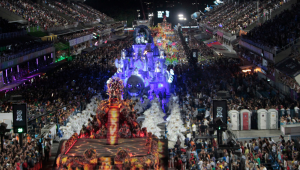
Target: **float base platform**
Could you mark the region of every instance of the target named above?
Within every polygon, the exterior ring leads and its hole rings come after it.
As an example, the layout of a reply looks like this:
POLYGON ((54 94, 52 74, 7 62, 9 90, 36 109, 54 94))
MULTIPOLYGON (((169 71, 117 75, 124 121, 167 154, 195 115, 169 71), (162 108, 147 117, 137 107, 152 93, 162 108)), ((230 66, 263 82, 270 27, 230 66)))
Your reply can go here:
POLYGON ((77 141, 69 151, 67 154, 69 156, 83 156, 83 153, 88 149, 92 148, 96 149, 97 157, 114 157, 118 150, 118 148, 128 149, 130 153, 134 156, 143 156, 147 155, 148 149, 147 145, 145 147, 146 142, 146 138, 140 138, 118 139, 118 145, 107 145, 106 143, 107 139, 87 139, 81 138, 77 140, 77 141))

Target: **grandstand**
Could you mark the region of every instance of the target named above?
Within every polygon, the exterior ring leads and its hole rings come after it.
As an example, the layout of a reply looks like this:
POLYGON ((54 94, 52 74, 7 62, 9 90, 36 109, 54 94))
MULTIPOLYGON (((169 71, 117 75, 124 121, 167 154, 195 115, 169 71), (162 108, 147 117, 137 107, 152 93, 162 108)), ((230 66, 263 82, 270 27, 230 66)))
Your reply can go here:
MULTIPOLYGON (((226 57, 234 57, 226 54, 226 50, 220 51, 221 47, 226 48, 227 50, 237 54, 243 61, 246 66, 252 68, 259 70, 258 75, 266 80, 266 87, 270 83, 275 86, 271 90, 263 88, 256 91, 257 95, 266 98, 272 98, 272 96, 280 96, 280 98, 287 96, 295 98, 300 91, 300 81, 298 61, 299 57, 299 53, 296 49, 300 46, 299 37, 299 21, 296 16, 299 16, 299 4, 296 0, 284 1, 269 1, 266 0, 257 2, 257 1, 234 3, 225 3, 219 6, 205 15, 199 24, 206 33, 214 36, 206 41, 202 41, 198 40, 199 45, 193 48, 198 48, 200 53, 206 53, 211 50, 226 57)), ((241 94, 246 98, 246 94, 241 94)), ((203 60, 203 56, 199 59, 203 60)), ((249 85, 245 84, 246 88, 249 85)))
POLYGON ((0 46, 1 75, 4 81, 0 82, 0 87, 17 81, 22 78, 35 73, 43 67, 55 62, 60 61, 80 51, 94 46, 99 39, 103 43, 104 36, 108 35, 112 32, 118 31, 124 29, 124 22, 115 22, 112 18, 101 12, 96 10, 91 7, 80 2, 65 3, 60 1, 37 1, 38 3, 33 2, 29 0, 0 0, 0 39, 6 41, 1 41, 0 46))
MULTIPOLYGON (((218 99, 221 93, 226 95, 228 111, 237 114, 228 114, 227 121, 228 129, 225 144, 234 141, 238 138, 239 142, 245 142, 239 151, 245 157, 244 161, 253 158, 244 153, 247 146, 251 148, 250 152, 255 159, 251 164, 256 163, 261 152, 266 155, 266 149, 273 152, 261 162, 261 167, 275 161, 276 149, 280 150, 279 156, 289 148, 284 149, 280 147, 273 149, 269 142, 275 143, 271 138, 276 137, 276 145, 281 146, 281 141, 277 142, 280 131, 277 126, 289 124, 295 124, 300 122, 299 106, 300 82, 300 71, 299 34, 300 26, 298 17, 300 4, 293 0, 288 1, 265 0, 258 2, 223 3, 207 13, 199 24, 204 31, 199 34, 200 30, 185 29, 177 32, 168 31, 164 39, 170 42, 168 46, 176 49, 171 59, 181 58, 182 60, 166 67, 174 72, 174 80, 171 85, 176 93, 172 98, 166 93, 155 98, 156 89, 152 89, 152 98, 161 103, 166 114, 173 114, 172 109, 179 104, 176 114, 176 120, 184 120, 185 129, 182 143, 183 147, 178 144, 176 154, 183 159, 195 151, 198 155, 197 161, 210 159, 214 157, 223 157, 212 148, 219 148, 214 140, 216 136, 211 134, 213 112, 213 100, 218 99), (258 138, 263 136, 271 137, 262 143, 258 143, 252 137, 258 138), (190 148, 192 142, 195 138, 199 139, 196 144, 196 148, 190 148), (192 59, 187 62, 183 61, 190 55, 192 59), (163 102, 175 100, 173 104, 163 102), (272 113, 275 118, 271 122, 272 113), (236 128, 231 128, 234 123, 236 128), (192 138, 190 132, 194 133, 192 138)), ((12 104, 8 98, 13 95, 22 95, 28 107, 28 129, 26 143, 31 143, 46 139, 45 146, 51 142, 53 147, 57 146, 50 138, 46 140, 49 131, 54 132, 52 138, 59 141, 62 136, 60 126, 77 125, 75 119, 90 111, 91 105, 106 97, 106 84, 108 80, 117 70, 115 66, 120 59, 115 60, 121 51, 121 56, 130 56, 133 52, 133 37, 123 35, 124 21, 116 21, 107 15, 88 6, 81 2, 67 2, 58 0, 42 1, 35 3, 29 0, 0 0, 0 95, 3 101, 0 106, 0 112, 4 114, 12 112, 12 104), (94 100, 89 105, 90 99, 94 100)), ((60 163, 60 159, 46 159, 42 167, 39 159, 43 154, 34 152, 38 150, 46 151, 48 147, 29 149, 28 160, 31 162, 27 169, 54 169, 48 167, 50 162, 60 163)), ((247 169, 238 165, 235 160, 236 155, 231 155, 233 169, 247 169)), ((222 165, 216 162, 226 162, 227 156, 224 152, 224 158, 212 161, 213 165, 222 165)), ((170 157, 173 151, 169 149, 169 166, 174 163, 174 159, 170 157)), ((14 159, 15 167, 25 162, 14 159)), ((161 132, 170 131, 169 127, 163 126, 161 132)), ((194 165, 191 162, 187 169, 199 164, 196 160, 194 165)), ((291 154, 288 159, 288 165, 292 164, 291 154)), ((135 103, 129 106, 141 104, 138 98, 135 103)), ((182 167, 176 169, 186 169, 185 162, 182 167)), ((134 111, 136 107, 129 114, 135 115, 134 111)), ((61 148, 54 148, 60 153, 61 148)), ((298 153, 297 162, 300 166, 298 153)), ((78 168, 76 163, 72 168, 78 168)), ((46 152, 45 157, 51 155, 46 152)), ((248 161, 241 163, 248 165, 248 161)), ((293 148, 299 150, 299 146, 293 148)), ((152 55, 151 51, 147 53, 152 55)))

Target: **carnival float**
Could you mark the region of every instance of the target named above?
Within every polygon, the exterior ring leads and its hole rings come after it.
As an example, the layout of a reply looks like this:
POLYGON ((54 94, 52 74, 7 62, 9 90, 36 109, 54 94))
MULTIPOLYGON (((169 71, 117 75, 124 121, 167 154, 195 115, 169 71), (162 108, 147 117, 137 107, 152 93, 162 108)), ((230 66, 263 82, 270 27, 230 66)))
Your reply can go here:
MULTIPOLYGON (((122 79, 117 78, 110 78, 107 84, 107 91, 110 99, 105 100, 95 100, 93 103, 98 107, 89 106, 90 111, 82 114, 84 119, 80 119, 80 122, 85 122, 82 127, 79 133, 75 133, 67 140, 61 141, 60 148, 60 153, 56 160, 56 169, 76 170, 79 169, 89 170, 100 169, 120 169, 118 170, 129 169, 134 170, 138 168, 141 169, 167 169, 167 155, 168 143, 166 139, 158 139, 156 135, 152 135, 152 133, 147 131, 146 127, 141 128, 139 124, 137 123, 135 115, 134 104, 132 100, 123 100, 122 96, 124 88, 122 79)), ((153 105, 155 112, 161 114, 158 106, 153 105)), ((79 128, 73 128, 75 132, 79 128)))

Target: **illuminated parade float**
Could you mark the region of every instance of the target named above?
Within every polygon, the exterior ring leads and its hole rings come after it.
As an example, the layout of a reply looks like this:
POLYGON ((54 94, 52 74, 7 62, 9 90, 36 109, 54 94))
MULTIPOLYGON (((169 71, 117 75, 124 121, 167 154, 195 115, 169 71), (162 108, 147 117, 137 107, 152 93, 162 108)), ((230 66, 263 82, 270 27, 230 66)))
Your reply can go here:
MULTIPOLYGON (((91 116, 86 124, 82 128, 79 135, 75 133, 67 140, 61 142, 59 151, 60 153, 56 160, 56 169, 82 169, 86 170, 103 169, 138 169, 167 169, 167 153, 168 143, 166 139, 160 140, 145 128, 141 129, 136 120, 134 106, 131 100, 122 100, 122 96, 124 88, 122 79, 117 78, 110 78, 107 84, 107 91, 110 99, 94 102, 97 106, 94 110, 90 110, 91 114, 91 116)), ((90 113, 84 113, 89 115, 90 113)))
POLYGON ((121 51, 121 56, 115 60, 115 65, 118 71, 113 77, 118 77, 123 80, 124 84, 124 98, 141 97, 144 95, 149 96, 153 92, 157 93, 160 92, 164 93, 165 92, 168 94, 172 92, 171 84, 173 80, 174 73, 172 69, 168 69, 168 65, 173 64, 169 62, 169 58, 166 54, 165 50, 161 47, 156 45, 161 43, 163 39, 155 39, 156 43, 152 38, 150 29, 143 25, 142 25, 135 28, 134 35, 134 43, 131 49, 125 49, 121 51))
POLYGON ((172 85, 174 72, 173 67, 177 64, 176 49, 176 43, 171 41, 174 34, 167 23, 163 23, 159 28, 151 28, 155 33, 154 41, 151 32, 149 28, 142 25, 135 28, 134 35, 134 43, 132 48, 122 50, 121 55, 115 60, 115 64, 117 71, 115 75, 107 81, 107 92, 110 99, 104 100, 98 96, 94 97, 88 105, 86 110, 74 117, 66 126, 61 128, 67 139, 60 143, 59 155, 56 160, 56 169, 82 169, 86 170, 103 169, 167 169, 168 165, 168 140, 163 138, 161 132, 163 130, 157 127, 157 123, 164 123, 164 114, 159 101, 154 94, 163 93, 168 94, 172 93, 172 85), (142 125, 138 124, 136 114, 144 114, 147 118, 142 125), (152 102, 146 97, 152 95, 152 102), (131 100, 134 99, 139 99, 143 97, 143 103, 139 100, 131 100))

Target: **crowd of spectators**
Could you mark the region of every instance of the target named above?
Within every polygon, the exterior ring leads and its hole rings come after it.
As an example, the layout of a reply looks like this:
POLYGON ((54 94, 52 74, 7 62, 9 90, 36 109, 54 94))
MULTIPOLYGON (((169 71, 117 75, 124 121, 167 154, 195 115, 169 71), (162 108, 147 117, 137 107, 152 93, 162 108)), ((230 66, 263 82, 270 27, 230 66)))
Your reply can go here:
MULTIPOLYGON (((217 98, 216 93, 221 90, 230 90, 231 97, 228 101, 228 110, 237 110, 248 109, 252 111, 251 123, 251 128, 257 129, 257 124, 256 111, 261 108, 269 109, 274 108, 282 112, 282 120, 290 122, 291 121, 298 123, 299 104, 289 101, 281 100, 277 93, 269 98, 260 98, 255 95, 255 91, 268 90, 264 84, 255 73, 243 73, 239 68, 240 62, 221 58, 216 60, 211 60, 202 66, 198 65, 197 69, 184 64, 175 66, 174 70, 178 76, 175 82, 177 88, 176 93, 179 97, 182 111, 182 117, 187 128, 185 144, 186 147, 181 148, 179 140, 173 151, 171 149, 169 158, 177 163, 175 168, 180 170, 183 164, 188 169, 224 169, 228 168, 230 159, 233 169, 244 169, 263 168, 265 163, 274 163, 275 159, 281 167, 298 167, 299 165, 297 161, 299 158, 298 150, 300 141, 276 142, 270 143, 269 139, 253 139, 246 146, 244 142, 239 141, 241 154, 239 157, 232 153, 224 151, 221 159, 217 152, 218 147, 215 140, 205 139, 200 140, 195 140, 195 135, 203 136, 207 136, 208 132, 207 129, 212 119, 212 100, 217 98), (289 149, 295 151, 290 153, 286 152, 289 149), (187 134, 193 133, 192 136, 187 134)), ((230 118, 228 122, 230 126, 230 118)))
POLYGON ((78 38, 83 36, 88 35, 93 33, 93 31, 81 31, 83 32, 76 33, 69 35, 63 35, 62 38, 66 41, 68 41, 72 39, 78 38))
POLYGON ((94 18, 83 13, 78 10, 75 6, 66 4, 62 2, 59 2, 55 1, 53 2, 49 2, 49 6, 68 16, 78 22, 86 23, 90 23, 91 22, 96 21, 96 18, 94 18))
POLYGON ((109 25, 103 24, 100 25, 95 28, 99 31, 97 32, 105 31, 103 30, 108 29, 111 28, 107 26, 109 25))
POLYGON ((250 2, 232 3, 228 3, 220 6, 222 7, 215 10, 214 9, 214 14, 210 15, 210 16, 205 18, 202 23, 206 24, 211 27, 215 29, 217 28, 233 34, 235 34, 239 32, 239 30, 242 30, 246 28, 253 23, 256 22, 259 17, 265 16, 269 15, 273 11, 278 8, 282 5, 281 1, 273 0, 263 0, 265 1, 260 1, 259 8, 259 14, 260 16, 257 15, 257 6, 256 2, 250 2))
POLYGON ((284 84, 288 86, 289 88, 293 89, 298 93, 300 93, 300 87, 298 83, 297 81, 296 83, 296 80, 288 76, 281 72, 278 72, 279 76, 277 77, 279 77, 279 81, 284 84))
POLYGON ((251 30, 248 34, 243 36, 243 40, 252 44, 254 44, 260 47, 262 46, 265 47, 278 51, 290 43, 294 41, 299 37, 300 33, 300 22, 297 18, 297 17, 300 13, 299 11, 300 3, 295 3, 297 4, 293 4, 291 10, 287 10, 283 11, 280 15, 276 16, 271 20, 266 21, 264 24, 251 30))
POLYGON ((6 50, 0 52, 0 61, 5 61, 9 59, 14 59, 14 58, 24 56, 28 54, 48 48, 52 46, 53 46, 53 44, 52 42, 42 41, 29 41, 25 42, 20 42, 9 45, 9 48, 6 48, 6 50), (12 56, 13 58, 11 58, 12 56), (14 56, 16 57, 13 57, 14 56))
POLYGON ((3 149, 2 151, 1 149, 0 162, 0 169, 5 169, 10 170, 15 169, 19 170, 21 169, 25 170, 30 169, 34 169, 36 166, 36 169, 41 169, 42 167, 42 157, 45 152, 43 151, 43 147, 41 146, 44 146, 45 150, 50 151, 51 147, 50 143, 46 140, 41 141, 32 139, 32 140, 23 139, 23 144, 22 148, 19 142, 19 137, 16 133, 11 140, 4 140, 3 149))
MULTIPOLYGON (((112 76, 116 70, 114 64, 114 60, 121 50, 132 45, 131 35, 127 39, 112 41, 107 48, 99 48, 89 53, 76 56, 74 60, 68 64, 59 68, 52 72, 39 77, 35 77, 31 83, 27 83, 20 85, 16 90, 5 93, 8 99, 10 95, 21 94, 28 107, 28 121, 33 130, 28 133, 32 136, 28 136, 23 140, 24 147, 20 147, 18 134, 12 134, 12 139, 6 139, 4 143, 4 149, 0 157, 1 165, 0 169, 28 169, 36 167, 39 169, 41 168, 41 159, 48 161, 51 154, 51 141, 48 135, 41 137, 41 140, 34 139, 41 133, 41 129, 47 124, 51 122, 58 123, 58 127, 61 125, 66 125, 68 118, 77 110, 83 110, 86 106, 92 96, 99 93, 106 98, 106 93, 104 89, 105 84, 108 78, 112 76)), ((12 103, 4 101, 1 104, 1 111, 8 112, 12 111, 12 103)))
POLYGON ((64 26, 72 24, 64 18, 52 11, 50 11, 44 7, 29 0, 21 0, 17 1, 11 0, 1 0, 0 5, 2 7, 10 11, 11 12, 16 14, 28 21, 30 24, 30 26, 38 26, 47 30, 47 28, 58 27, 64 26))
MULTIPOLYGON (((57 110, 57 108, 62 108, 70 104, 72 105, 67 108, 72 108, 84 105, 94 93, 98 93, 103 92, 105 83, 106 81, 115 70, 114 61, 115 57, 119 55, 119 51, 127 47, 130 47, 132 43, 130 35, 128 38, 121 40, 117 40, 113 42, 109 42, 107 47, 103 48, 99 48, 89 53, 79 55, 69 64, 57 70, 51 74, 39 77, 35 77, 33 82, 28 84, 23 84, 15 90, 6 93, 7 97, 14 94, 21 94, 28 105, 29 111, 29 118, 31 118, 55 111, 57 113, 66 111, 61 109, 57 110), (38 90, 38 92, 34 92, 38 90)), ((4 101, 2 103, 1 110, 5 112, 10 112, 12 108, 12 104, 4 101)), ((59 119, 66 120, 72 112, 68 110, 68 113, 65 117, 60 114, 59 119)), ((48 118, 51 120, 55 121, 57 117, 48 118)))
MULTIPOLYGON (((300 87, 298 83, 297 84, 296 80, 287 75, 286 75, 283 73, 279 71, 278 72, 279 76, 279 80, 282 81, 280 82, 286 85, 290 88, 295 90, 298 93, 300 93, 300 87)), ((299 50, 297 46, 294 46, 292 49, 292 53, 288 57, 293 59, 293 62, 298 62, 299 64, 300 60, 300 56, 299 58, 300 55, 299 50)))
MULTIPOLYGON (((181 143, 179 139, 174 149, 169 149, 169 158, 172 166, 176 169, 197 169, 201 170, 206 169, 228 169, 229 165, 234 169, 245 169, 249 170, 258 169, 266 169, 267 164, 272 164, 276 162, 281 169, 298 169, 300 165, 299 159, 300 139, 294 139, 286 142, 282 136, 278 139, 266 138, 255 138, 249 141, 237 141, 240 147, 240 154, 235 153, 231 153, 226 150, 223 151, 221 156, 217 151, 218 149, 217 141, 209 136, 208 128, 212 119, 212 100, 218 98, 217 92, 222 90, 229 91, 231 97, 228 100, 228 110, 238 110, 247 109, 251 111, 251 129, 258 129, 257 118, 257 110, 261 108, 269 109, 274 108, 280 113, 280 124, 299 123, 299 103, 291 101, 288 97, 282 98, 278 90, 274 88, 264 79, 259 78, 258 74, 253 71, 244 73, 240 68, 242 64, 242 60, 238 59, 222 58, 213 59, 207 58, 205 62, 200 63, 196 66, 180 63, 173 68, 176 76, 174 83, 176 87, 176 93, 179 97, 179 103, 181 106, 181 115, 187 129, 185 138, 184 147, 180 147, 181 143), (270 95, 260 96, 256 94, 265 92, 270 95), (202 136, 202 138, 195 140, 197 136, 202 136)), ((228 117, 228 126, 231 127, 231 121, 228 117)), ((249 54, 248 51, 243 51, 243 54, 249 54)), ((250 61, 254 60, 251 55, 250 61)), ((194 44, 189 47, 194 48, 194 44)))
POLYGON ((105 14, 100 12, 101 11, 98 11, 91 7, 87 5, 82 3, 78 3, 78 6, 80 6, 84 8, 91 13, 92 13, 97 16, 98 19, 99 17, 100 21, 113 21, 113 19, 105 14))
POLYGON ((111 28, 117 28, 125 25, 121 22, 117 22, 112 24, 111 23, 111 28))
MULTIPOLYGON (((203 56, 202 60, 205 59, 206 59, 210 58, 214 56, 213 50, 205 44, 202 42, 197 42, 199 41, 195 38, 192 38, 190 43, 189 44, 190 49, 198 49, 198 51, 201 56, 202 58, 203 56)), ((194 37, 192 33, 191 37, 194 37)))
POLYGON ((275 77, 275 67, 272 61, 267 61, 267 65, 263 64, 263 60, 267 60, 262 58, 264 57, 262 57, 246 49, 240 49, 239 52, 240 56, 241 56, 247 60, 247 61, 256 66, 262 67, 265 71, 267 75, 271 75, 271 76, 275 77))

